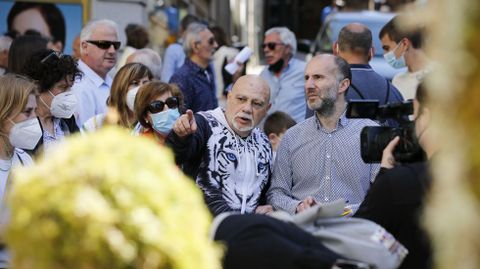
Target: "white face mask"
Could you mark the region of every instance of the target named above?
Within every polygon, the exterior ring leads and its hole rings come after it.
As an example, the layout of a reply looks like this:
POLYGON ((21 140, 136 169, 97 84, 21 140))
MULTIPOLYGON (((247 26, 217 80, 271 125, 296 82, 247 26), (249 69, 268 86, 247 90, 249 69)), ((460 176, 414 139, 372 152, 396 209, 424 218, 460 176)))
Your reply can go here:
POLYGON ((21 122, 15 123, 10 120, 14 125, 10 131, 9 136, 10 143, 15 147, 27 150, 33 150, 42 136, 42 132, 40 124, 37 118, 32 118, 21 122))
POLYGON ((398 69, 406 67, 405 59, 404 57, 404 53, 397 59, 394 53, 398 48, 401 43, 397 43, 399 44, 392 50, 384 55, 384 57, 388 64, 392 66, 393 68, 398 69))
POLYGON ((137 86, 137 87, 131 89, 127 92, 126 99, 126 103, 129 109, 133 112, 134 112, 134 106, 136 95, 140 87, 141 86, 137 86))
POLYGON ((39 99, 50 109, 52 116, 59 118, 63 118, 67 119, 71 117, 76 110, 78 102, 76 97, 71 91, 61 93, 55 96, 50 90, 49 92, 53 97, 50 107, 44 102, 42 98, 39 99))

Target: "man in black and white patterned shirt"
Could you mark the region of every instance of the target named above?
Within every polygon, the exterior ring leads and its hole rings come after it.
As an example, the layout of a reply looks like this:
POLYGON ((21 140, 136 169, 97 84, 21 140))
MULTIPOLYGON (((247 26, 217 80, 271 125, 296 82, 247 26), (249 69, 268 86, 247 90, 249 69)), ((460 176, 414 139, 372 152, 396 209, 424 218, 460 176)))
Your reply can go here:
POLYGON ((374 122, 366 119, 347 119, 345 115, 347 104, 345 97, 345 92, 349 87, 351 79, 351 73, 348 63, 338 56, 323 54, 315 57, 308 63, 305 72, 305 91, 308 108, 315 111, 315 115, 291 128, 285 133, 278 150, 271 185, 267 195, 268 202, 277 210, 283 210, 292 214, 300 212, 318 203, 323 203, 342 198, 347 202, 347 206, 355 212, 360 204, 379 170, 379 164, 367 164, 362 161, 360 150, 360 133, 363 127, 378 125, 374 122))

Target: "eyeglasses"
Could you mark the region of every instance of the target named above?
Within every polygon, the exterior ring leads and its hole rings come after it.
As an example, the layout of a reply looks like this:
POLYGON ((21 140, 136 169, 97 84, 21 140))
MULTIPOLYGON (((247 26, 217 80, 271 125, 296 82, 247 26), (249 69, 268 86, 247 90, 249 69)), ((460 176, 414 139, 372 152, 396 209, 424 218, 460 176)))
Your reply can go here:
POLYGON ((99 40, 87 40, 86 42, 94 45, 101 49, 106 50, 110 48, 113 44, 114 49, 117 50, 120 48, 121 42, 117 41, 99 40))
POLYGON ((50 53, 39 62, 42 64, 43 64, 53 57, 55 57, 54 59, 60 60, 60 59, 64 57, 64 54, 60 52, 53 50, 51 50, 51 53, 50 53))
POLYGON ((213 46, 215 42, 216 41, 214 37, 212 37, 208 40, 208 44, 211 46, 213 46))
POLYGON ((179 102, 177 98, 175 97, 170 97, 166 99, 165 102, 157 100, 158 101, 153 101, 153 102, 149 104, 148 109, 149 112, 154 114, 163 111, 165 105, 167 105, 168 108, 173 109, 178 107, 179 106, 179 102))
POLYGON ((275 50, 276 46, 279 45, 286 45, 282 43, 268 42, 269 43, 264 43, 261 45, 262 49, 265 49, 267 46, 269 50, 275 50))
MULTIPOLYGON (((210 46, 213 46, 216 41, 214 37, 212 37, 208 39, 207 42, 210 46)), ((201 39, 200 41, 196 41, 195 43, 197 44, 202 42, 201 39)))

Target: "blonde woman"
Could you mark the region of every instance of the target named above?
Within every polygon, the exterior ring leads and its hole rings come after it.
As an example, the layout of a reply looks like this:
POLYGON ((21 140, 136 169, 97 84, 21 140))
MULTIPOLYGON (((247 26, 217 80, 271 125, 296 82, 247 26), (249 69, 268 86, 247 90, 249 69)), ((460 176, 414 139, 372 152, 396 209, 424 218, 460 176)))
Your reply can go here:
MULTIPOLYGON (((149 68, 140 63, 130 63, 123 66, 117 73, 114 78, 111 89, 109 98, 108 98, 107 103, 108 107, 116 111, 118 115, 118 125, 119 125, 125 128, 132 129, 137 122, 134 112, 127 106, 127 93, 131 90, 148 82, 153 78, 153 75, 149 68)), ((106 114, 99 114, 89 119, 82 127, 83 131, 92 132, 102 127, 106 117, 106 114)))

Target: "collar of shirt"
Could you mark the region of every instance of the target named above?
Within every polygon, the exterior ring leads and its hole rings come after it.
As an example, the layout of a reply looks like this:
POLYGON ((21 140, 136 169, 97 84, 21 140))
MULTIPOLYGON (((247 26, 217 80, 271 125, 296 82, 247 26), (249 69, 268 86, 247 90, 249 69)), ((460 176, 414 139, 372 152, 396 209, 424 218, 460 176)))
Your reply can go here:
POLYGON ((325 133, 332 133, 336 131, 340 127, 338 126, 344 127, 348 125, 349 120, 346 116, 346 108, 338 120, 337 125, 333 130, 329 131, 324 128, 323 127, 317 116, 317 112, 315 112, 315 123, 317 130, 320 130, 325 133))
POLYGON ((365 69, 370 70, 373 68, 368 64, 351 64, 349 65, 351 69, 365 69))
POLYGON ((81 60, 78 60, 78 68, 82 71, 84 76, 89 78, 94 84, 97 88, 98 88, 104 84, 105 84, 109 87, 111 87, 113 79, 107 74, 105 80, 103 79, 94 71, 86 64, 81 60))
POLYGON ((209 73, 213 72, 212 71, 211 68, 211 64, 208 65, 207 68, 203 68, 198 65, 192 61, 188 58, 185 58, 185 60, 184 64, 186 65, 196 73, 200 73, 205 74, 205 70, 206 71, 209 73))

